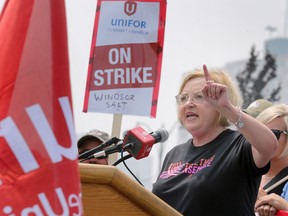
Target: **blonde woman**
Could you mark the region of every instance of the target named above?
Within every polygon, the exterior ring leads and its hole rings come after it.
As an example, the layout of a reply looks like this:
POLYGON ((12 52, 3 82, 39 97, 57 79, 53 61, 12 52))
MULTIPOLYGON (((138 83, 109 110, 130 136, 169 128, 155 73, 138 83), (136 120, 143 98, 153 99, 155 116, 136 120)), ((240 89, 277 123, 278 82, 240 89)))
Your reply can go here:
POLYGON ((193 137, 186 142, 175 147, 166 155, 160 174, 153 186, 152 192, 184 215, 203 216, 221 216, 225 215, 242 216, 254 215, 254 207, 261 178, 269 169, 269 162, 277 148, 277 140, 271 130, 251 116, 242 112, 240 108, 242 99, 240 95, 227 73, 217 70, 208 71, 204 64, 203 70, 199 69, 187 75, 180 86, 179 93, 176 98, 179 120, 184 127, 193 137), (239 129, 237 130, 228 129, 231 122, 239 129))
POLYGON ((270 170, 263 176, 261 181, 259 194, 260 198, 256 204, 256 208, 259 215, 274 215, 278 207, 277 205, 270 205, 269 203, 275 204, 279 202, 269 202, 265 203, 264 200, 276 200, 275 197, 279 198, 281 201, 281 195, 283 191, 284 186, 288 181, 287 177, 288 175, 288 106, 285 104, 278 104, 272 106, 268 108, 263 111, 258 115, 257 120, 265 124, 269 128, 273 131, 278 141, 278 147, 271 160, 270 170), (262 197, 266 195, 271 193, 271 195, 266 197, 262 197))

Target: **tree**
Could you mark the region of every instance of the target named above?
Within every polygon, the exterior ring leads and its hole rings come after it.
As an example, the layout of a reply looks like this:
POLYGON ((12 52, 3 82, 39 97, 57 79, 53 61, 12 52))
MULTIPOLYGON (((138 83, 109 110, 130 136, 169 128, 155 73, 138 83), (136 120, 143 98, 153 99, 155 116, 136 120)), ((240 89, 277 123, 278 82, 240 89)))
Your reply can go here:
POLYGON ((259 64, 258 58, 259 54, 256 53, 255 46, 253 45, 250 52, 250 57, 246 65, 246 68, 236 76, 238 83, 244 99, 243 107, 247 107, 250 103, 258 99, 262 98, 268 100, 272 102, 279 101, 280 97, 279 92, 280 94, 281 88, 280 83, 278 83, 278 86, 273 88, 271 84, 276 77, 276 73, 277 67, 275 58, 267 50, 265 55, 263 67, 261 70, 257 70, 258 68, 258 62, 259 64))

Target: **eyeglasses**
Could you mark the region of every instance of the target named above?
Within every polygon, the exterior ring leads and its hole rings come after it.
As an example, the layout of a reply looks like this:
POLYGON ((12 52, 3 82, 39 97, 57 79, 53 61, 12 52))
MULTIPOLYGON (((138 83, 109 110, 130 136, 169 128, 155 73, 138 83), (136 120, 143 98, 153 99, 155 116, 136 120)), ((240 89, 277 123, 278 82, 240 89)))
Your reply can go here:
POLYGON ((279 140, 281 133, 288 135, 288 131, 286 131, 275 129, 271 129, 271 130, 275 135, 277 139, 278 140, 279 140))
POLYGON ((177 95, 175 96, 177 104, 180 105, 182 105, 186 103, 191 99, 194 104, 199 104, 203 102, 204 98, 204 97, 201 91, 196 91, 194 92, 186 93, 177 95))

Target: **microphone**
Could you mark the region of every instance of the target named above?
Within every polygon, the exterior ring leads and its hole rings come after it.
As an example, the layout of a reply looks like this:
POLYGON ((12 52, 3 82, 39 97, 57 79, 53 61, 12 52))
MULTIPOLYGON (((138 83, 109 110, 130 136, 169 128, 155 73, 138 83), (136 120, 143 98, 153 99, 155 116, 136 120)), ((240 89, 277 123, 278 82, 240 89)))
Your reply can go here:
POLYGON ((123 142, 120 142, 115 145, 108 148, 104 150, 91 155, 87 158, 84 160, 94 158, 105 157, 109 155, 110 154, 123 151, 128 151, 130 155, 132 155, 136 160, 141 159, 148 156, 149 155, 153 145, 156 143, 161 142, 165 142, 168 138, 169 136, 168 131, 162 128, 157 129, 155 132, 150 133, 146 132, 143 128, 139 127, 127 131, 123 142))
POLYGON ((95 153, 100 151, 107 147, 120 141, 120 139, 116 137, 112 137, 112 138, 108 140, 100 145, 85 152, 84 152, 78 156, 79 161, 80 160, 83 159, 87 160, 85 159, 90 159, 95 153))
POLYGON ((153 136, 154 140, 155 138, 156 143, 160 142, 162 143, 166 141, 167 141, 168 137, 169 139, 169 134, 167 130, 162 128, 157 129, 155 132, 151 132, 150 135, 153 136))
MULTIPOLYGON (((150 135, 154 137, 157 142, 164 142, 168 139, 169 135, 167 131, 161 128, 160 128, 154 132, 150 133, 150 135)), ((132 157, 132 156, 133 155, 129 154, 127 155, 126 155, 122 158, 119 159, 112 164, 112 166, 116 166, 120 163, 132 157)), ((124 140, 126 136, 128 131, 127 130, 123 132, 123 134, 124 140)))
POLYGON ((124 144, 127 143, 132 143, 134 144, 132 148, 127 150, 136 160, 141 159, 146 157, 149 155, 153 145, 156 143, 161 142, 165 142, 168 138, 169 136, 168 131, 162 128, 157 129, 155 132, 150 133, 150 134, 140 127, 138 127, 128 131, 124 139, 124 144))

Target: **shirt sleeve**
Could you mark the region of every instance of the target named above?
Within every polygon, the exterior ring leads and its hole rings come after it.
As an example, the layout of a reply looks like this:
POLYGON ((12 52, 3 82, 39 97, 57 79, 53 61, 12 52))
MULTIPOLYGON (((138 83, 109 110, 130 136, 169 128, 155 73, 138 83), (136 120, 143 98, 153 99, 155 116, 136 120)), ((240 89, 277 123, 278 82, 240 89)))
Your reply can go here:
POLYGON ((288 190, 287 192, 288 188, 288 181, 283 188, 283 190, 281 196, 282 197, 286 200, 288 201, 288 190))

